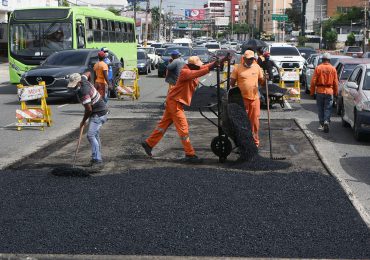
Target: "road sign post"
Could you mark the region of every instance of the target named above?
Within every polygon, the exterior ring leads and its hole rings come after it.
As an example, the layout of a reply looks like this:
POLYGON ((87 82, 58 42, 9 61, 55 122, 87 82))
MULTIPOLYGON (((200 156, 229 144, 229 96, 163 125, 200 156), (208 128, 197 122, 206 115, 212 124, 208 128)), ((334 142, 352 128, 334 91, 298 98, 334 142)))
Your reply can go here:
POLYGON ((279 14, 272 14, 272 20, 279 21, 279 22, 286 21, 288 20, 288 16, 287 15, 279 14))

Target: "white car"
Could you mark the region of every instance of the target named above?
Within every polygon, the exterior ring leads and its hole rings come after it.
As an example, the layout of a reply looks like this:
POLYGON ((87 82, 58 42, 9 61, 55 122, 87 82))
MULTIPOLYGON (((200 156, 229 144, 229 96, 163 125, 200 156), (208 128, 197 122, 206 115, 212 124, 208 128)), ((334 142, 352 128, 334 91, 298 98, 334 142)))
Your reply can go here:
POLYGON ((205 47, 207 48, 209 52, 213 53, 217 51, 217 50, 221 50, 221 47, 219 43, 215 42, 206 42, 208 43, 204 44, 204 48, 205 47))
POLYGON ((138 50, 142 50, 146 52, 151 61, 151 69, 154 70, 158 65, 159 61, 159 57, 155 52, 155 48, 153 47, 139 47, 138 50))
POLYGON ((228 43, 229 49, 233 50, 238 51, 238 43, 236 42, 230 42, 228 43))
POLYGON ((343 102, 341 117, 343 126, 351 126, 354 132, 354 136, 357 141, 361 140, 363 136, 366 132, 370 134, 370 64, 361 64, 356 67, 353 71, 348 79, 347 83, 343 87, 341 93, 342 102, 343 102))
POLYGON ((273 61, 276 66, 279 70, 284 68, 284 71, 292 71, 296 69, 297 67, 299 70, 301 84, 303 79, 302 74, 303 68, 305 64, 305 60, 301 55, 297 48, 294 46, 284 43, 273 43, 268 46, 266 50, 270 53, 270 60, 273 61))

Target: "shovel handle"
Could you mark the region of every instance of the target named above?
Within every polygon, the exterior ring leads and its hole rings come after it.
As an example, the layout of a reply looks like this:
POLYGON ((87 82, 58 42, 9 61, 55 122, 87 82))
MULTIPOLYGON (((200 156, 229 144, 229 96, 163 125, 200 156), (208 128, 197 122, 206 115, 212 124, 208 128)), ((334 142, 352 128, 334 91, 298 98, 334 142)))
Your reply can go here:
POLYGON ((77 156, 78 151, 80 146, 83 133, 84 129, 84 124, 80 129, 79 136, 76 149, 75 151, 73 163, 73 168, 75 167, 77 156))

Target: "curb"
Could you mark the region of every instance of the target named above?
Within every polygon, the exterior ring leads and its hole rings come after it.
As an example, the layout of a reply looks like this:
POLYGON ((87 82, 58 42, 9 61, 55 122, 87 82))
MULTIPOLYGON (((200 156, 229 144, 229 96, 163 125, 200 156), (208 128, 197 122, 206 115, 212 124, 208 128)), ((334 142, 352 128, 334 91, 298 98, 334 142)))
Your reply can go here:
POLYGON ((323 155, 321 153, 315 144, 314 138, 312 137, 312 133, 305 127, 301 124, 299 119, 293 119, 304 134, 308 140, 318 156, 321 162, 330 175, 334 177, 338 182, 347 195, 350 201, 357 211, 369 229, 370 229, 370 216, 368 212, 367 212, 365 208, 359 200, 354 194, 351 189, 349 185, 334 172, 332 171, 323 155))

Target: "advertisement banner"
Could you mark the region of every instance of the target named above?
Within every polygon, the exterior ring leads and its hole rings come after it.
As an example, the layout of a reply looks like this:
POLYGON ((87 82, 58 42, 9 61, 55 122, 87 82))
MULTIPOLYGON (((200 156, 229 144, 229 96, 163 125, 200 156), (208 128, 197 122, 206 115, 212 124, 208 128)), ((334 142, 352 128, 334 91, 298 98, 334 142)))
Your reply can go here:
POLYGON ((204 20, 205 18, 205 9, 185 9, 185 18, 191 20, 204 20))

